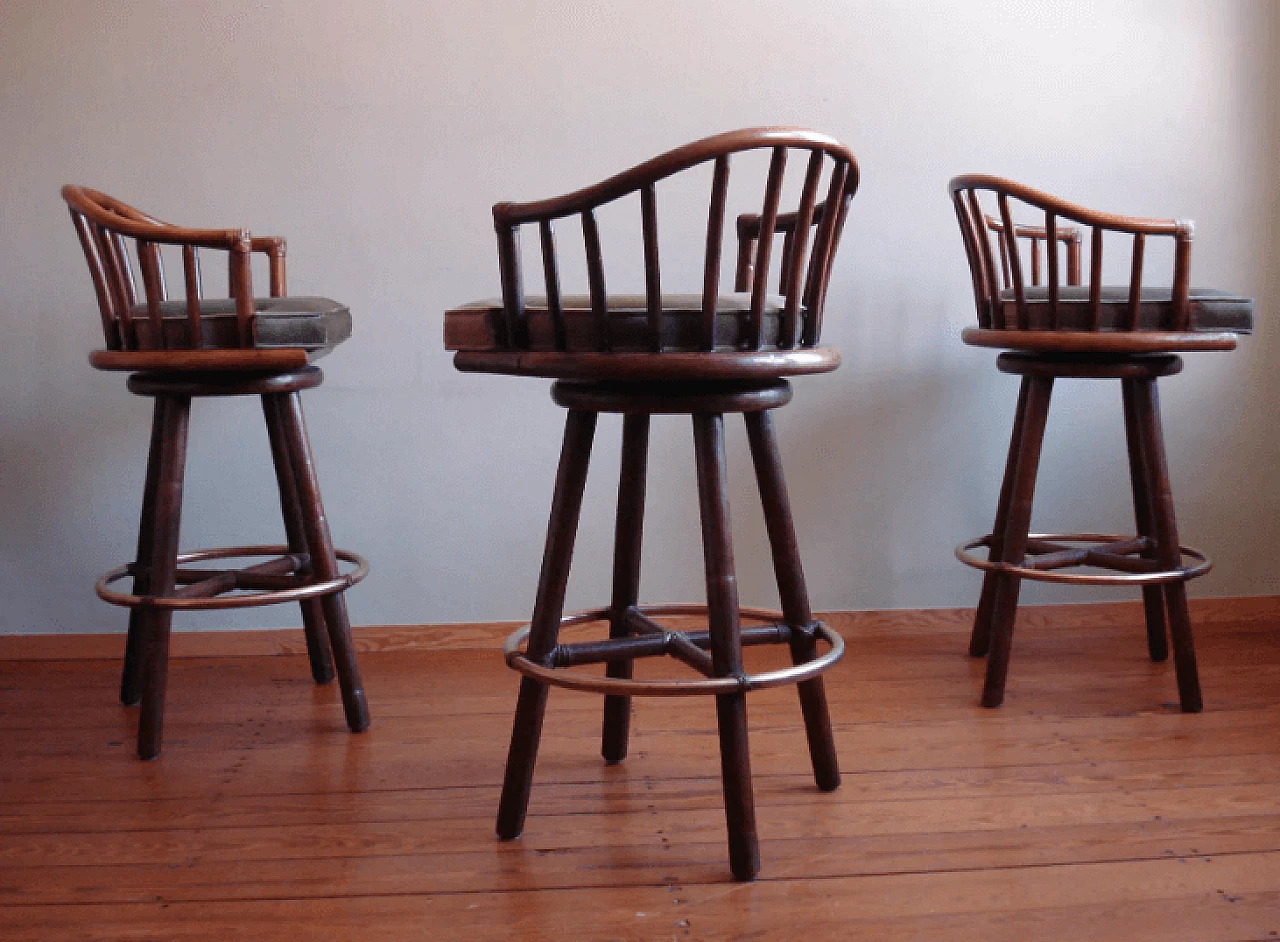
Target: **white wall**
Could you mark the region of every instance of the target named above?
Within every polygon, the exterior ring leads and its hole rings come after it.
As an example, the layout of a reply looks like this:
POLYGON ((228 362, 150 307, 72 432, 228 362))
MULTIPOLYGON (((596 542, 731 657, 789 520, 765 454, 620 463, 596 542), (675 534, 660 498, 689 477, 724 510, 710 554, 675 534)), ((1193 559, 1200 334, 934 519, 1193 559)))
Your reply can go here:
MULTIPOLYGON (((370 557, 374 574, 348 598, 357 625, 521 618, 530 610, 562 421, 542 381, 456 374, 440 343, 444 308, 498 290, 489 205, 562 193, 708 132, 766 123, 813 125, 850 143, 864 171, 829 294, 826 339, 846 355, 838 374, 803 380, 779 423, 815 607, 827 610, 972 604, 979 580, 950 556, 954 543, 990 528, 1017 383, 995 372, 993 353, 962 347, 957 334, 973 317, 968 277, 944 183, 958 171, 1000 172, 1084 203, 1125 213, 1196 218, 1193 280, 1257 296, 1261 327, 1235 354, 1190 357, 1184 374, 1164 383, 1167 437, 1184 539, 1214 555, 1219 566, 1193 589, 1204 596, 1279 592, 1280 491, 1277 485, 1274 233, 1277 223, 1277 15, 1269 2, 835 3, 818 0, 585 4, 491 0, 449 5, 406 0, 239 2, 4 0, 0 19, 0 632, 120 631, 124 616, 94 599, 92 580, 132 554, 150 404, 126 393, 122 376, 93 372, 84 357, 101 339, 88 276, 57 190, 62 182, 88 183, 178 223, 245 227, 290 238, 290 290, 341 298, 356 314, 355 337, 324 363, 328 381, 306 403, 335 538, 370 557)), ((273 482, 256 403, 196 404, 182 542, 188 547, 277 540, 273 482)), ((1043 528, 1131 527, 1117 389, 1063 383, 1051 417, 1036 517, 1043 528)), ((651 600, 699 599, 702 589, 688 427, 674 418, 656 425, 644 595, 651 600)), ((582 607, 606 601, 618 422, 603 420, 569 604, 582 607)), ((733 423, 730 461, 743 601, 773 604, 767 558, 741 429, 733 423)), ((180 627, 297 624, 292 608, 181 619, 180 627)), ((1081 593, 1033 585, 1027 600, 1080 599, 1081 593)))

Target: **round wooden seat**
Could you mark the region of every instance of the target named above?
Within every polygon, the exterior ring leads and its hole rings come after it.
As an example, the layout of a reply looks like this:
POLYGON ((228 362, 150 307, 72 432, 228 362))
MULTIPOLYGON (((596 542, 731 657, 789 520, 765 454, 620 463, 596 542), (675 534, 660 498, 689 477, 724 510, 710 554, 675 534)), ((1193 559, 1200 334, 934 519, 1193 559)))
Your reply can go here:
POLYGON ((1089 354, 1100 353, 1123 354, 1166 353, 1234 350, 1237 344, 1237 333, 1221 331, 1199 332, 1182 331, 1100 332, 1043 330, 993 329, 969 327, 960 332, 963 342, 972 346, 1043 353, 1089 354))
POLYGON ((552 387, 552 400, 564 408, 596 412, 651 415, 659 414, 738 413, 756 412, 777 408, 790 402, 793 390, 786 380, 776 379, 761 381, 699 381, 658 383, 630 381, 556 381, 552 387))
POLYGON ((281 372, 267 372, 236 370, 175 372, 167 371, 141 372, 130 375, 126 387, 135 394, 144 396, 179 395, 194 397, 209 397, 293 393, 317 387, 323 382, 323 371, 314 365, 281 372))
POLYGON ((455 366, 462 372, 481 372, 563 379, 604 379, 660 382, 698 380, 757 380, 834 371, 840 364, 840 354, 832 348, 802 348, 798 349, 731 352, 665 352, 657 353, 609 352, 459 351, 454 358, 455 366))

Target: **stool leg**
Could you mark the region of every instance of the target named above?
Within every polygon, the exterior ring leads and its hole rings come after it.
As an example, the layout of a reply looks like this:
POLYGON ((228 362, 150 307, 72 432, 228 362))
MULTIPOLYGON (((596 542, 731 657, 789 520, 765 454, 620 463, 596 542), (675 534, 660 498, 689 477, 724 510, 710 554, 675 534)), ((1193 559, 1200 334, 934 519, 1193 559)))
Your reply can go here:
MULTIPOLYGON (((1031 378, 1025 375, 1021 382, 1004 476, 1000 493, 988 556, 990 562, 1002 559, 1004 534, 1008 519, 1009 505, 1016 473, 1017 461, 1021 451, 1026 405, 1031 378)), ((970 657, 982 657, 988 654, 990 644, 993 608, 999 581, 999 574, 995 572, 985 572, 980 597, 975 615, 970 644, 970 657)))
MULTIPOLYGON (((1134 380, 1121 379, 1126 434, 1137 531, 1139 535, 1154 539, 1156 535, 1153 522, 1152 485, 1148 461, 1144 453, 1141 430, 1138 418, 1134 380)), ((1165 622, 1165 608, 1162 588, 1156 584, 1142 587, 1149 654, 1152 661, 1161 662, 1167 660, 1168 652, 1165 622)), ((1150 551, 1143 554, 1144 558, 1155 559, 1157 553, 1150 551)))
MULTIPOLYGON (((623 638, 629 634, 624 615, 638 602, 641 565, 641 554, 650 418, 649 414, 629 414, 624 417, 622 449, 614 548, 613 585, 610 615, 610 638, 623 638)), ((631 697, 608 695, 604 698, 602 738, 602 757, 609 762, 620 762, 627 756, 631 705, 631 697)), ((606 665, 606 675, 611 678, 628 679, 632 677, 633 661, 612 661, 606 665)))
MULTIPOLYGON (((570 410, 567 417, 536 599, 526 653, 531 660, 539 661, 546 657, 556 645, 597 418, 594 412, 570 410)), ((548 691, 547 684, 522 676, 499 808, 496 831, 500 839, 515 839, 523 829, 540 738, 548 691)))
MULTIPOLYGON (((759 411, 744 414, 754 466, 760 493, 784 617, 791 629, 808 629, 813 621, 771 412, 759 411)), ((838 787, 841 779, 822 677, 797 684, 816 783, 821 790, 830 791, 838 787)), ((801 664, 818 656, 815 638, 801 630, 792 630, 790 644, 793 663, 801 664)))
MULTIPOLYGON (((1049 377, 1028 377, 1029 381, 1015 473, 1010 490, 1000 561, 1020 566, 1025 558, 1035 484, 1053 382, 1049 377)), ((1002 704, 1021 578, 1013 574, 1000 572, 992 609, 990 650, 982 701, 983 706, 995 708, 1002 704)))
MULTIPOLYGON (((149 589, 152 596, 167 596, 174 590, 179 544, 179 532, 190 406, 189 396, 157 396, 156 411, 162 413, 159 455, 156 462, 157 477, 152 521, 149 558, 138 562, 150 571, 149 589)), ((138 737, 138 756, 143 759, 156 759, 161 749, 172 611, 164 609, 145 611, 141 641, 142 655, 142 690, 138 737)))
MULTIPOLYGON (((151 578, 150 568, 155 522, 155 508, 160 477, 160 464, 165 428, 166 405, 163 397, 156 397, 154 401, 152 429, 141 512, 132 593, 137 596, 149 595, 151 578)), ((142 649, 146 632, 146 623, 152 612, 147 608, 135 607, 130 610, 120 695, 121 702, 126 705, 136 705, 142 696, 142 649)))
MULTIPOLYGON (((1158 547, 1158 559, 1163 569, 1173 569, 1181 565, 1180 547, 1164 447, 1156 383, 1154 379, 1134 381, 1136 408, 1151 489, 1154 528, 1158 547)), ((1167 583, 1164 588, 1169 630, 1172 643, 1181 709, 1189 713, 1200 712, 1203 707, 1184 581, 1167 583)))
MULTIPOLYGON (((715 676, 739 676, 743 674, 737 588, 730 531, 723 415, 705 413, 692 415, 707 587, 712 660, 715 676)), ((760 869, 751 778, 745 696, 744 692, 716 696, 722 774, 731 869, 736 880, 752 880, 760 869)))
MULTIPOLYGON (((262 395, 262 404, 280 496, 283 520, 290 551, 297 554, 308 554, 302 511, 292 465, 289 459, 289 448, 279 412, 279 394, 262 395)), ((319 598, 301 600, 300 604, 312 677, 317 684, 329 683, 335 676, 332 655, 327 637, 322 603, 319 598)), ((299 575, 310 578, 313 574, 313 568, 309 562, 299 575)))
MULTIPOLYGON (((275 394, 280 422, 286 443, 302 517, 304 536, 315 575, 322 580, 338 579, 340 572, 322 501, 299 393, 275 394)), ((365 693, 359 671, 343 592, 323 596, 321 603, 342 695, 345 718, 349 729, 354 732, 366 731, 370 723, 365 693)))

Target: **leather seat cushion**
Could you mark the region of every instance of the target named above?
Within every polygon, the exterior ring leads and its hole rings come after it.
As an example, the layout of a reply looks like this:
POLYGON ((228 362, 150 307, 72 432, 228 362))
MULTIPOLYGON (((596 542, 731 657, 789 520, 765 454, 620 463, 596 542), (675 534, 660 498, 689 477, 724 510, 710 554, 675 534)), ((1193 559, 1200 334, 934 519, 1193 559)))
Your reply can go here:
MULTIPOLYGON (((350 336, 352 328, 350 310, 339 302, 319 297, 254 298, 253 332, 255 349, 300 348, 307 350, 311 360, 324 355, 350 336)), ((140 349, 192 349, 186 301, 176 300, 161 303, 163 344, 157 343, 146 305, 138 305, 130 309, 140 349)), ((201 299, 201 338, 198 347, 202 349, 239 349, 235 303, 233 299, 201 299)))
MULTIPOLYGON (((489 299, 467 303, 445 313, 445 349, 460 351, 489 351, 507 349, 500 339, 504 336, 504 312, 502 299, 489 299)), ((699 293, 662 295, 662 335, 664 351, 702 351, 702 297, 699 293)), ((615 352, 640 352, 650 350, 646 299, 644 295, 614 295, 608 297, 611 349, 615 352)), ((749 329, 750 293, 735 293, 718 296, 715 348, 719 350, 743 349, 749 329)), ((562 297, 567 352, 588 352, 598 350, 598 328, 588 295, 568 295, 562 297)), ((525 303, 531 351, 551 351, 556 350, 551 316, 544 296, 527 296, 525 303)), ((761 333, 762 349, 776 349, 785 299, 777 295, 766 296, 761 333)))
MULTIPOLYGON (((1189 291, 1189 331, 1252 333, 1254 301, 1219 289, 1193 288, 1189 291)), ((1088 286, 1061 286, 1059 291, 1057 330, 1092 331, 1088 286)), ((1175 330, 1170 287, 1142 288, 1137 330, 1175 330)), ((1101 288, 1100 320, 1099 329, 1105 331, 1125 330, 1128 318, 1129 290, 1128 286, 1105 286, 1101 288)), ((1050 322, 1047 286, 1025 287, 1029 323, 1027 329, 1038 330, 1056 329, 1050 322)), ((1012 327, 1017 324, 1017 306, 1013 289, 1003 289, 1000 296, 1004 323, 1012 327)))

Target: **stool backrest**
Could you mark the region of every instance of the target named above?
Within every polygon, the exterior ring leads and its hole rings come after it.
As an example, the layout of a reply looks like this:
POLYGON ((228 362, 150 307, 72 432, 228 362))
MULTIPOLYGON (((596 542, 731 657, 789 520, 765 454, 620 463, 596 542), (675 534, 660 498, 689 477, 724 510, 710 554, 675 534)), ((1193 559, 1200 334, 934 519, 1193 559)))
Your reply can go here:
POLYGON ((654 353, 663 350, 663 309, 658 240, 657 183, 680 172, 711 161, 714 167, 706 232, 702 291, 702 348, 714 350, 725 215, 732 153, 768 148, 771 158, 760 212, 739 218, 739 231, 751 230, 748 284, 744 284, 741 248, 736 275, 741 290, 751 290, 745 346, 760 350, 773 236, 784 235, 780 294, 784 294, 779 347, 814 346, 818 339, 832 262, 851 199, 858 186, 858 165, 849 149, 831 137, 803 129, 759 128, 725 133, 680 147, 602 182, 561 197, 530 203, 499 203, 493 207, 503 294, 503 344, 512 350, 530 348, 519 240, 522 225, 536 224, 541 244, 546 298, 557 350, 567 349, 554 222, 577 215, 581 221, 592 316, 597 325, 597 349, 611 350, 607 291, 596 209, 637 192, 640 196, 648 346, 654 353), (788 214, 779 212, 788 155, 797 151, 803 154, 805 170, 797 208, 788 214), (827 173, 826 197, 819 202, 819 186, 827 173))
POLYGON ((150 319, 149 343, 163 342, 161 304, 169 300, 160 245, 181 246, 185 300, 192 349, 201 346, 200 303, 203 292, 199 248, 228 251, 228 294, 235 302, 239 344, 245 347, 253 346, 252 329, 254 306, 250 257, 254 251, 268 255, 272 297, 285 295, 285 240, 278 238, 254 238, 247 230, 192 229, 169 225, 99 191, 69 184, 60 191, 67 204, 88 263, 101 314, 107 348, 111 350, 136 350, 142 347, 135 323, 139 315, 150 319), (142 280, 145 315, 138 311, 139 295, 127 239, 132 242, 142 280))
MULTIPOLYGON (((1029 329, 1030 319, 1022 259, 1015 240, 1019 237, 1033 238, 1055 248, 1047 253, 1046 297, 1049 329, 1058 329, 1061 273, 1056 245, 1061 241, 1068 243, 1067 284, 1080 284, 1079 231, 1059 224, 1062 219, 1090 229, 1089 287, 1086 329, 1100 330, 1103 308, 1102 287, 1103 233, 1109 231, 1132 236, 1126 308, 1113 329, 1128 331, 1138 330, 1146 236, 1165 236, 1174 240, 1173 276, 1170 297, 1172 322, 1162 326, 1166 330, 1187 331, 1189 322, 1189 270, 1193 223, 1186 221, 1143 219, 1100 212, 1081 207, 1019 183, 988 175, 964 175, 952 179, 949 185, 971 272, 979 326, 990 329, 1029 329), (990 242, 990 231, 996 232, 1005 273, 1005 287, 1013 292, 1014 318, 1009 320, 996 273, 995 255, 990 242), (1011 201, 1042 214, 1043 225, 1029 226, 1015 222, 1011 201), (983 204, 982 194, 995 203, 998 215, 989 218, 983 204), (1076 246, 1073 262, 1071 244, 1076 246)), ((1038 285, 1038 272, 1033 262, 1033 286, 1038 285)))

